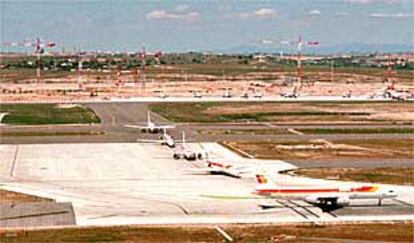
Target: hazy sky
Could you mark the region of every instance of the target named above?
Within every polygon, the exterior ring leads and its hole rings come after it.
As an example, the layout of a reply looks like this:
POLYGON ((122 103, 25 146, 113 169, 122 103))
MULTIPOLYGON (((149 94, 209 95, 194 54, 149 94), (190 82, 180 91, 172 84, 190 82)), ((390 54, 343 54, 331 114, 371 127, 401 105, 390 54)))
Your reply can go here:
POLYGON ((0 0, 1 16, 1 42, 17 41, 38 36, 46 40, 54 41, 68 49, 78 46, 85 50, 107 50, 134 51, 144 45, 151 49, 161 49, 166 51, 213 50, 229 48, 240 45, 257 43, 262 39, 296 39, 301 32, 307 40, 319 40, 325 46, 355 42, 372 43, 390 43, 409 44, 413 42, 414 20, 414 0, 306 0, 262 1, 228 1, 224 0, 196 1, 135 1, 129 0, 100 1, 96 0, 82 1, 71 0, 39 1, 0 0))

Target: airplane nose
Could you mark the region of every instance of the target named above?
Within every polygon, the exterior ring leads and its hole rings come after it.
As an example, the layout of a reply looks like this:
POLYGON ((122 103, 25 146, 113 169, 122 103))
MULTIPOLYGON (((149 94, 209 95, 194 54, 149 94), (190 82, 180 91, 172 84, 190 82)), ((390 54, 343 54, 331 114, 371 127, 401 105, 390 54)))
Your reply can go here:
POLYGON ((384 197, 389 198, 395 198, 399 195, 394 191, 392 190, 388 190, 390 191, 386 191, 384 194, 384 197))

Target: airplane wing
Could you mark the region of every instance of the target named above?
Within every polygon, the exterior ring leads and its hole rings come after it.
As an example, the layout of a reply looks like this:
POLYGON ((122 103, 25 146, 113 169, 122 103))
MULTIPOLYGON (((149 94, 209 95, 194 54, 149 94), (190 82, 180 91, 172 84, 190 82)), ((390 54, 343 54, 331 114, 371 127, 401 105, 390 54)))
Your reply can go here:
POLYGON ((172 125, 158 125, 153 128, 160 129, 171 129, 176 127, 172 125))
POLYGON ((143 143, 160 143, 163 141, 161 140, 157 140, 143 139, 138 139, 135 141, 143 143))
POLYGON ((213 168, 194 168, 196 169, 184 170, 185 175, 186 174, 201 175, 215 175, 213 174, 220 175, 224 175, 236 178, 240 178, 241 176, 236 173, 232 173, 227 171, 213 168))
POLYGON ((149 129, 149 127, 147 126, 133 125, 124 125, 124 127, 129 128, 144 129, 149 129))
POLYGON ((210 174, 215 174, 224 175, 236 178, 241 178, 242 176, 251 171, 246 171, 245 168, 224 169, 223 168, 211 167, 210 167, 208 168, 199 168, 195 169, 187 170, 185 172, 193 174, 199 174, 203 175, 210 174))

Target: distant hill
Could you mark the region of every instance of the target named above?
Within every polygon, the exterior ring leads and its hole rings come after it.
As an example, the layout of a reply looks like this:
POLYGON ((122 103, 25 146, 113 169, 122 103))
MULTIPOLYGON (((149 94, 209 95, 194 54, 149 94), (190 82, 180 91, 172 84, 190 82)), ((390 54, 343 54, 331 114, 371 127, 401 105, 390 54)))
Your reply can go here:
MULTIPOLYGON (((344 44, 328 46, 323 45, 315 47, 309 48, 305 48, 302 53, 309 54, 318 54, 325 55, 329 54, 348 53, 372 53, 376 52, 381 53, 411 52, 414 52, 414 48, 413 45, 405 44, 377 44, 355 43, 347 43, 349 44, 344 44)), ((217 52, 229 54, 234 53, 278 53, 282 51, 285 53, 294 53, 294 50, 291 48, 280 46, 250 45, 242 45, 220 50, 214 50, 217 52)))

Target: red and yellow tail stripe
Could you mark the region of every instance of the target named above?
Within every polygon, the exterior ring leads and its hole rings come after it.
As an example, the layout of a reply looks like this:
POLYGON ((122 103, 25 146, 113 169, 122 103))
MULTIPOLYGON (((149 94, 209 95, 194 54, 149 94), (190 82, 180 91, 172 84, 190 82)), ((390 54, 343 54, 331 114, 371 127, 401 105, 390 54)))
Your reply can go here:
POLYGON ((256 180, 258 184, 266 184, 268 181, 266 177, 262 175, 256 175, 256 180))

